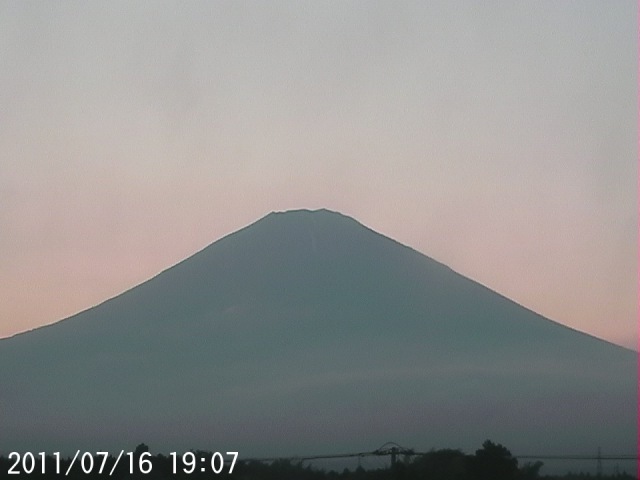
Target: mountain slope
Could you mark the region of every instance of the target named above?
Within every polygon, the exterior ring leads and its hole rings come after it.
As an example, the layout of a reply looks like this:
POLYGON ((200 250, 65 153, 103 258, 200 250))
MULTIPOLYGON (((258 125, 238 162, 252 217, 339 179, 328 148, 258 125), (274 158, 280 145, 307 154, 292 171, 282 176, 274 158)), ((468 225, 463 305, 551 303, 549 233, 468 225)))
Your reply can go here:
POLYGON ((393 440, 419 448, 438 446, 473 448, 489 437, 520 451, 553 452, 634 451, 636 443, 637 354, 545 319, 421 254, 336 213, 322 210, 274 213, 222 239, 148 281, 100 305, 55 324, 0 341, 0 449, 126 449, 142 441, 164 451, 192 448, 237 449, 244 455, 292 454, 361 449, 393 440))

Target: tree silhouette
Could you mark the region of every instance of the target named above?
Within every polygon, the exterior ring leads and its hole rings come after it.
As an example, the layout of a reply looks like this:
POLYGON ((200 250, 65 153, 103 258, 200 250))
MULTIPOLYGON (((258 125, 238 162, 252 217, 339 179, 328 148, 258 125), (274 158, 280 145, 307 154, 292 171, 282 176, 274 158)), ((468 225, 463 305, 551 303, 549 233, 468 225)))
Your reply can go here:
POLYGON ((415 478, 427 478, 431 480, 462 480, 468 478, 467 467, 467 456, 459 450, 447 449, 435 450, 419 457, 412 463, 412 470, 415 478))
POLYGON ((500 444, 495 444, 487 439, 483 444, 483 448, 476 451, 475 456, 470 457, 469 468, 472 477, 477 480, 514 480, 518 478, 519 471, 517 459, 513 457, 510 451, 505 447, 500 444))

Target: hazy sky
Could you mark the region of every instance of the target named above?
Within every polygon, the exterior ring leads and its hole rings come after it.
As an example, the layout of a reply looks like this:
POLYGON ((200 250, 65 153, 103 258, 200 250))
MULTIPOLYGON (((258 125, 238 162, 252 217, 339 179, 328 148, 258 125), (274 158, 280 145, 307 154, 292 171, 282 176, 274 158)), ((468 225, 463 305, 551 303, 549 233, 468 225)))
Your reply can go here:
POLYGON ((626 346, 637 348, 637 4, 633 1, 410 2, 406 1, 177 2, 0 1, 0 337, 59 320, 134 286, 223 236, 275 210, 324 207, 341 212, 440 261, 549 318, 626 346))

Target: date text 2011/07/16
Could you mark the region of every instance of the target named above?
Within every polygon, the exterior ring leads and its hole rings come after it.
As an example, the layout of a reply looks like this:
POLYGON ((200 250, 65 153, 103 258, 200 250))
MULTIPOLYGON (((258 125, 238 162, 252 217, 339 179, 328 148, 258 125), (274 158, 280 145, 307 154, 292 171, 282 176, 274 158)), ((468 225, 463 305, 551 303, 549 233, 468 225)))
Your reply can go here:
MULTIPOLYGON (((148 474, 153 470, 152 457, 148 451, 138 454, 121 450, 117 457, 113 457, 107 452, 102 451, 81 453, 79 449, 70 461, 61 458, 60 452, 54 452, 50 457, 44 452, 35 453, 27 452, 22 454, 15 452, 11 452, 8 457, 10 463, 7 474, 12 475, 39 473, 43 474, 53 472, 57 475, 62 474, 66 476, 72 472, 79 469, 85 474, 95 473, 113 475, 117 470, 128 469, 129 474, 139 473, 148 474), (124 455, 125 459, 121 460, 124 455)), ((187 452, 181 455, 176 452, 172 452, 168 455, 171 459, 171 473, 175 475, 180 470, 187 475, 196 472, 210 472, 215 474, 226 473, 225 465, 228 465, 228 473, 232 473, 238 457, 238 452, 226 452, 228 460, 220 452, 208 453, 199 453, 199 457, 193 452, 187 452)))

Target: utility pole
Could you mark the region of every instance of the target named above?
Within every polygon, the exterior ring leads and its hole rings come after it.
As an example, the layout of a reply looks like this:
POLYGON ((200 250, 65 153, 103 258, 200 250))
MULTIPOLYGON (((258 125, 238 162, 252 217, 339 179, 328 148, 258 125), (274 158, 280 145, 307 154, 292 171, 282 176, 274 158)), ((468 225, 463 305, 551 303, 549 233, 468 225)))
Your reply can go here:
POLYGON ((393 469, 396 465, 398 449, 396 446, 392 447, 390 451, 391 455, 391 466, 393 469))
POLYGON ((597 469, 596 474, 598 479, 600 479, 602 476, 602 464, 601 449, 602 448, 598 447, 597 462, 597 469))

